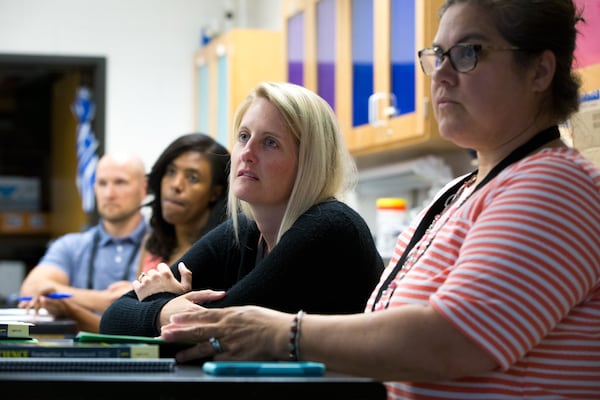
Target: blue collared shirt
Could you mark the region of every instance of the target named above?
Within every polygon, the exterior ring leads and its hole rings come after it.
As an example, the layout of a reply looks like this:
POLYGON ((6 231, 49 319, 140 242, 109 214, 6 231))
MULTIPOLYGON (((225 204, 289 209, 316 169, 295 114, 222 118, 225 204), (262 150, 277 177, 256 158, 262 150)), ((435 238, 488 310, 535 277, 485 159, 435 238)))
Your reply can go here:
POLYGON ((66 234, 54 241, 50 246, 38 264, 43 265, 52 265, 60 268, 70 277, 70 286, 78 288, 88 288, 88 280, 92 283, 91 289, 104 290, 112 283, 125 279, 131 281, 136 278, 140 246, 149 227, 144 219, 130 235, 120 238, 114 238, 105 231, 101 223, 83 232, 66 234), (93 251, 95 255, 92 264, 91 260, 93 251))

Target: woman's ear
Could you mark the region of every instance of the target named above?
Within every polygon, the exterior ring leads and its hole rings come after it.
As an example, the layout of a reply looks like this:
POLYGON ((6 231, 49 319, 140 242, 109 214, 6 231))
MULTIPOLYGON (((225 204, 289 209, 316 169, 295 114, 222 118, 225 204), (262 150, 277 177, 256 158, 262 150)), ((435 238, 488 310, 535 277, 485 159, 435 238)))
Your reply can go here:
POLYGON ((533 86, 535 91, 540 92, 546 91, 551 84, 555 74, 556 64, 556 58, 553 52, 549 50, 544 50, 538 58, 535 64, 533 86))

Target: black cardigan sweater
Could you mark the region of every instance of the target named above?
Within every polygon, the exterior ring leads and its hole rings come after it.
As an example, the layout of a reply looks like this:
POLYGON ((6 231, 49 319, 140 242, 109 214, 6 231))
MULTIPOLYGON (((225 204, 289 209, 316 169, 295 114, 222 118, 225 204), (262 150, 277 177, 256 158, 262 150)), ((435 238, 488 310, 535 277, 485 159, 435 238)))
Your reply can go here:
MULTIPOLYGON (((309 313, 333 314, 356 313, 362 312, 383 271, 383 262, 377 250, 369 228, 361 216, 346 204, 333 199, 316 205, 305 212, 282 237, 279 243, 263 259, 257 258, 260 233, 255 222, 240 217, 240 246, 235 242, 231 220, 226 221, 198 240, 171 268, 176 278, 181 279, 177 266, 181 260, 192 272, 192 290, 210 289, 227 291, 225 297, 217 301, 201 304, 206 307, 223 307, 241 305, 258 305, 292 313, 301 309, 309 313)), ((140 302, 133 290, 115 301, 103 314, 100 325, 100 333, 152 336, 160 335, 155 323, 164 304, 177 296, 172 293, 163 292, 152 295, 140 302)))

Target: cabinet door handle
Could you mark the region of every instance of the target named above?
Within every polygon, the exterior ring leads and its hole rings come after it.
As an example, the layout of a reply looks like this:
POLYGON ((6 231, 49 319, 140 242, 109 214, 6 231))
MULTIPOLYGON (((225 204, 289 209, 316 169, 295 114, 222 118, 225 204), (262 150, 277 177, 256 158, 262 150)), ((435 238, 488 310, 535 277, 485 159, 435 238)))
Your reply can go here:
POLYGON ((389 119, 398 114, 399 111, 396 107, 396 96, 392 93, 377 92, 369 96, 368 105, 368 114, 369 124, 373 126, 382 126, 386 125, 389 119))

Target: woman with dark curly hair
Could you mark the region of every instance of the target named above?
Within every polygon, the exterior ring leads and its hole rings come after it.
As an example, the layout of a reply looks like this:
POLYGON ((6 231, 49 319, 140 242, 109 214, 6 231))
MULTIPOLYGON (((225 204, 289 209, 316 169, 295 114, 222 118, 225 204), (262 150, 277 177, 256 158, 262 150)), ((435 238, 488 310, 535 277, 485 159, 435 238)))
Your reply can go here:
POLYGON ((201 133, 191 133, 179 137, 165 149, 154 164, 148 176, 148 193, 154 196, 151 206, 152 212, 150 223, 152 229, 145 242, 140 259, 140 271, 147 271, 154 268, 161 262, 171 264, 187 251, 196 240, 226 219, 226 208, 228 188, 228 172, 230 157, 228 150, 209 136, 201 133))

